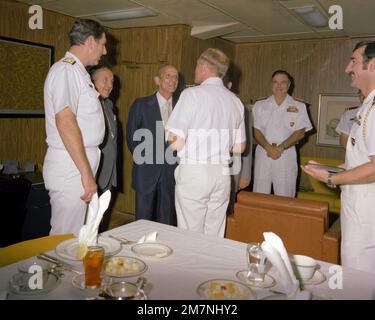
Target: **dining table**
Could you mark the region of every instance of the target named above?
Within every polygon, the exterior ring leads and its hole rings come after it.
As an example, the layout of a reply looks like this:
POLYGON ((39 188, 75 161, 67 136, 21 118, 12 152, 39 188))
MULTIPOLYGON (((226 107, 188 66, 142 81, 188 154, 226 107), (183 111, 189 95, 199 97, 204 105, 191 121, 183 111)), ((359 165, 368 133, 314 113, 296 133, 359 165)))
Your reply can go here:
MULTIPOLYGON (((120 244, 120 251, 115 255, 140 259, 147 266, 142 274, 125 278, 112 278, 111 281, 126 281, 135 283, 140 275, 147 280, 144 287, 145 297, 149 300, 203 300, 207 299, 198 288, 208 281, 225 280, 229 282, 244 283, 250 290, 252 294, 248 299, 282 299, 285 295, 278 294, 283 291, 278 272, 272 265, 268 267, 267 274, 274 282, 271 287, 265 288, 251 286, 237 277, 239 271, 248 269, 246 250, 247 244, 232 240, 203 234, 147 220, 138 220, 100 234, 104 238, 111 236, 130 240, 120 244), (155 256, 140 255, 134 248, 134 244, 145 235, 153 234, 157 237, 152 243, 165 245, 170 249, 167 255, 155 256)), ((375 299, 375 273, 369 273, 318 260, 318 276, 315 281, 309 281, 301 283, 301 288, 310 292, 313 300, 375 299)), ((33 294, 23 294, 9 289, 9 282, 18 271, 20 261, 0 268, 0 291, 3 297, 10 300, 28 299, 33 300, 82 300, 95 298, 96 291, 77 287, 72 284, 72 280, 83 270, 82 261, 66 260, 53 250, 47 253, 71 264, 77 272, 73 272, 66 270, 58 278, 55 285, 48 290, 42 290, 33 294)))

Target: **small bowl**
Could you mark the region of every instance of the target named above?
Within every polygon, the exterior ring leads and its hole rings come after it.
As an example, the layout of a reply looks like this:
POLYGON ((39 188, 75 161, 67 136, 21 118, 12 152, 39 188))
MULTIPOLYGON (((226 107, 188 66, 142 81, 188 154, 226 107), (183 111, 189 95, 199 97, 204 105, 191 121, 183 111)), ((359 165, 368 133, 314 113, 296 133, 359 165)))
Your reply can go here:
POLYGON ((27 287, 30 286, 30 281, 36 285, 41 285, 41 288, 37 289, 43 289, 47 284, 49 278, 49 274, 53 264, 43 261, 36 261, 32 262, 28 261, 30 262, 25 262, 18 265, 18 271, 20 274, 19 281, 23 282, 23 286, 27 287), (41 283, 38 283, 39 271, 41 274, 41 283))
POLYGON ((294 271, 298 279, 306 280, 311 279, 313 276, 317 267, 317 263, 316 260, 310 257, 302 255, 292 255, 291 259, 293 263, 293 265, 294 271))
POLYGON ((103 294, 104 298, 118 300, 130 300, 139 298, 142 295, 143 289, 142 289, 146 281, 146 279, 142 277, 139 277, 136 283, 133 283, 125 281, 121 281, 113 282, 107 286, 104 290, 103 294))

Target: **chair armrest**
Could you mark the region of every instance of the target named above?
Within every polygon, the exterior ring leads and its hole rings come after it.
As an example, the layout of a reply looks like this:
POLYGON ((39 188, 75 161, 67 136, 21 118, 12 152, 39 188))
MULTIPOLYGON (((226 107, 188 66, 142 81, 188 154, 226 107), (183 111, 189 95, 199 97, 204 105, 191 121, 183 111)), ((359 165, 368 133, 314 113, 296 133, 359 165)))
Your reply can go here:
POLYGON ((234 217, 234 215, 233 213, 227 216, 226 225, 226 229, 225 238, 236 240, 237 231, 236 230, 236 221, 234 217))
POLYGON ((333 263, 338 264, 340 264, 340 252, 341 234, 341 230, 340 219, 337 219, 325 234, 324 233, 323 240, 323 258, 322 260, 333 263))

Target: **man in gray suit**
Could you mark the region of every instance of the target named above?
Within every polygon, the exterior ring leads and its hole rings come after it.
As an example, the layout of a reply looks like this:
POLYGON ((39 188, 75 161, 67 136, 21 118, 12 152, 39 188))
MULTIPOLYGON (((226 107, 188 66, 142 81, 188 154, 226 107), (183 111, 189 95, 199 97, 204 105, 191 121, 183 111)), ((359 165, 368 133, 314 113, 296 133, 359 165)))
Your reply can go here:
POLYGON ((90 70, 91 77, 96 88, 100 95, 100 99, 102 106, 105 120, 106 128, 105 136, 103 142, 100 146, 102 152, 100 165, 98 170, 97 181, 100 193, 117 186, 117 169, 116 165, 117 159, 117 119, 112 101, 108 98, 113 88, 114 75, 108 67, 103 66, 99 66, 90 70))

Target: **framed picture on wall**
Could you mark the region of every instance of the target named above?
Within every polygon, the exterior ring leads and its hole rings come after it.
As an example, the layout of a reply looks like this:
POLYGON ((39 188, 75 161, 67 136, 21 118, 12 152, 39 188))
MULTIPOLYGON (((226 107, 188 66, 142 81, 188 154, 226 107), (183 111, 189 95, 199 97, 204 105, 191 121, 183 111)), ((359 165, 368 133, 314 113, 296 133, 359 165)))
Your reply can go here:
POLYGON ((336 131, 336 128, 339 122, 342 115, 347 108, 360 105, 358 94, 333 94, 325 93, 319 95, 318 125, 317 140, 317 145, 328 146, 340 147, 339 139, 339 135, 336 131))
POLYGON ((10 38, 0 37, 0 98, 0 115, 14 117, 25 115, 32 116, 38 115, 43 116, 44 114, 43 92, 44 82, 49 70, 54 60, 54 49, 52 46, 26 41, 10 38))

